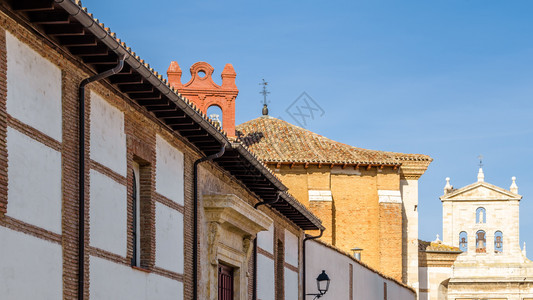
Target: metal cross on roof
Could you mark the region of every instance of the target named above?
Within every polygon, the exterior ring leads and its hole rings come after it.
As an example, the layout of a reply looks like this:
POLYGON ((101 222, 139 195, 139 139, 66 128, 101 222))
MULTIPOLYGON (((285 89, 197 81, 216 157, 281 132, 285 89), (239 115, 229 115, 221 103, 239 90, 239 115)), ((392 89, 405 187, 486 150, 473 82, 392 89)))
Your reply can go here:
POLYGON ((267 101, 267 95, 271 93, 267 91, 267 88, 268 82, 267 82, 263 79, 262 78, 262 83, 259 83, 259 85, 263 85, 262 90, 261 92, 258 92, 264 96, 263 104, 266 105, 270 102, 267 101))
POLYGON ((483 155, 479 155, 478 158, 480 160, 479 165, 481 169, 483 165, 482 161, 483 159, 483 155))

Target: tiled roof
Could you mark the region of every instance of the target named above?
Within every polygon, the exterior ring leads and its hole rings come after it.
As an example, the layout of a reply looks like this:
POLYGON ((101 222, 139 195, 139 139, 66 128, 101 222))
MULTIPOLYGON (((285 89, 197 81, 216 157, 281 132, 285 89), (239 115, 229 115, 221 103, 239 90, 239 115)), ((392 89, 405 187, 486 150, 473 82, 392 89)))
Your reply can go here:
POLYGON ((423 251, 442 252, 463 252, 457 247, 451 246, 443 244, 442 243, 441 241, 435 242, 436 241, 430 242, 421 240, 417 240, 419 241, 419 251, 423 251))
POLYGON ((152 114, 170 129, 183 137, 205 155, 216 154, 224 144, 225 154, 214 161, 235 177, 260 198, 264 201, 277 199, 278 192, 283 192, 280 201, 270 205, 303 229, 322 229, 321 221, 286 192, 286 188, 267 166, 240 144, 232 143, 217 123, 212 121, 190 101, 177 92, 167 81, 110 30, 84 8, 79 0, 41 0, 39 1, 1 1, 5 8, 10 7, 12 12, 32 26, 34 30, 55 45, 62 48, 81 61, 95 73, 100 73, 115 67, 122 57, 125 61, 122 70, 105 80, 119 91, 152 114))
POLYGON ((430 156, 419 154, 408 154, 371 150, 355 147, 335 141, 305 129, 276 118, 268 116, 263 116, 238 125, 235 129, 242 134, 241 139, 258 158, 265 162, 316 163, 360 164, 365 165, 373 164, 380 165, 400 165, 404 161, 431 161, 430 156))

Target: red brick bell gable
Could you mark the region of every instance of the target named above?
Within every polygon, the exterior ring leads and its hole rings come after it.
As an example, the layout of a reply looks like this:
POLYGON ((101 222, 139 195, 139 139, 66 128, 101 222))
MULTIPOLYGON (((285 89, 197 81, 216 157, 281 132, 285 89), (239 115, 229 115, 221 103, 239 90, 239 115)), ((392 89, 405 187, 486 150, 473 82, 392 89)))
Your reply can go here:
POLYGON ((190 67, 191 79, 187 84, 182 84, 181 79, 182 71, 177 62, 172 61, 167 71, 168 80, 170 85, 177 89, 180 93, 191 101, 203 112, 207 114, 207 109, 214 105, 219 107, 222 112, 222 125, 228 136, 235 136, 235 100, 239 92, 235 83, 236 73, 232 65, 227 63, 221 74, 222 85, 218 85, 213 81, 212 77, 214 69, 211 65, 205 62, 197 62, 190 67))

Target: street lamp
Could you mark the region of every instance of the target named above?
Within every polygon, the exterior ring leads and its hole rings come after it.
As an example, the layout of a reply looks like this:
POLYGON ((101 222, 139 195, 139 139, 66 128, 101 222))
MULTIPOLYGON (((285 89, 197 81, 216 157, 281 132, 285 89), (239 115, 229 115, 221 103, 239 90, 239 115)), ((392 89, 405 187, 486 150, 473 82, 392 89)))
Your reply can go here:
POLYGON ((353 252, 354 258, 360 261, 361 259, 361 253, 364 249, 356 247, 357 248, 352 248, 351 251, 353 252))
POLYGON ((322 297, 328 290, 329 289, 330 279, 326 273, 325 274, 325 270, 322 270, 322 272, 317 278, 317 288, 319 292, 318 294, 306 294, 309 295, 315 296, 315 298, 313 299, 318 299, 322 297))

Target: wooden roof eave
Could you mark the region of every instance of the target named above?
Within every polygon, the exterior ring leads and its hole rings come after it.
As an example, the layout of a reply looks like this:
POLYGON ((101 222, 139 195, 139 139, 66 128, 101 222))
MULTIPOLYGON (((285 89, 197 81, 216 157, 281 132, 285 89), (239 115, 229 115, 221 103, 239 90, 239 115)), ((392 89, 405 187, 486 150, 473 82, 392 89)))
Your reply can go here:
MULTIPOLYGON (((250 186, 250 190, 265 199, 270 198, 279 191, 286 191, 287 189, 271 172, 268 168, 240 144, 232 144, 228 138, 215 125, 208 121, 202 112, 188 104, 191 102, 175 92, 165 80, 146 64, 128 47, 115 38, 114 34, 100 24, 77 3, 70 0, 53 0, 52 9, 58 7, 69 13, 68 22, 62 21, 64 26, 78 26, 74 22, 78 22, 83 28, 82 33, 76 35, 75 39, 69 39, 70 46, 63 46, 70 48, 75 47, 83 61, 103 69, 114 63, 114 55, 118 57, 125 56, 125 62, 128 67, 118 75, 120 82, 110 83, 126 85, 132 83, 125 88, 126 92, 119 88, 123 93, 129 96, 127 91, 131 92, 133 100, 143 103, 145 108, 149 108, 151 102, 152 112, 156 111, 166 116, 160 120, 182 135, 206 155, 218 152, 222 145, 226 145, 226 150, 234 150, 238 152, 240 157, 238 163, 243 164, 242 169, 249 165, 257 170, 258 175, 265 178, 267 183, 262 181, 250 186), (183 112, 184 116, 169 116, 165 104, 168 99, 175 107, 183 112), (97 50, 97 57, 93 56, 89 51, 72 42, 86 43, 97 50), (97 39, 95 44, 88 35, 92 35, 97 39), (104 44, 108 50, 99 45, 104 44), (160 111, 156 109, 162 107, 160 111)), ((286 216, 298 226, 303 229, 318 229, 323 228, 319 219, 297 202, 284 200, 298 215, 291 220, 291 213, 285 212, 286 216)), ((237 174, 237 178, 245 183, 247 179, 237 174)), ((68 35, 60 35, 64 40, 68 35)), ((45 24, 47 20, 39 20, 45 24)), ((61 28, 62 32, 69 28, 61 28)))

